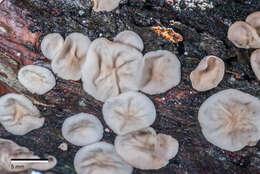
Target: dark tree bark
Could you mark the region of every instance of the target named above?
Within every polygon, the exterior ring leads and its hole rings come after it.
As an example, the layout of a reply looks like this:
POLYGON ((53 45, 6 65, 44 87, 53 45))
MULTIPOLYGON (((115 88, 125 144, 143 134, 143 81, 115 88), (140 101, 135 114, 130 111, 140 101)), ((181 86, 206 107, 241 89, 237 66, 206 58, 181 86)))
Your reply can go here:
MULTIPOLYGON (((56 156, 59 162, 52 171, 62 174, 73 174, 73 158, 79 147, 69 144, 69 150, 64 152, 57 148, 65 140, 61 135, 61 126, 65 118, 79 112, 86 112, 98 116, 103 122, 101 110, 103 103, 95 100, 84 92, 80 81, 66 81, 57 77, 57 84, 54 89, 42 96, 30 94, 17 80, 17 72, 23 65, 34 64, 50 68, 50 62, 40 53, 39 48, 42 37, 48 33, 57 32, 65 36, 72 32, 81 32, 89 36, 91 40, 103 36, 111 39, 118 33, 126 29, 132 30, 140 34, 144 41, 145 47, 144 53, 152 50, 165 49, 172 51, 178 56, 182 64, 182 81, 178 86, 161 95, 149 96, 156 105, 157 113, 157 119, 153 126, 157 132, 169 134, 178 139, 180 146, 178 154, 167 166, 159 170, 147 171, 135 170, 134 174, 182 174, 186 173, 199 174, 230 173, 245 174, 260 173, 260 142, 254 147, 246 147, 240 151, 231 153, 220 149, 206 141, 201 132, 197 117, 198 110, 203 101, 211 95, 224 89, 233 88, 239 89, 260 98, 259 84, 247 63, 252 50, 238 49, 227 40, 226 35, 228 28, 233 22, 245 19, 247 15, 260 9, 260 4, 258 0, 203 0, 203 2, 192 3, 181 0, 122 0, 119 8, 111 12, 104 12, 96 13, 91 10, 90 0, 45 0, 0 0, 0 96, 12 92, 24 94, 32 100, 37 106, 46 120, 43 128, 31 132, 23 136, 14 136, 7 132, 0 125, 0 137, 13 140, 17 143, 27 147, 39 155, 51 154, 56 156), (200 93, 193 90, 189 79, 189 75, 203 57, 210 54, 218 56, 224 60, 226 65, 226 73, 224 79, 216 89, 200 93), (155 26, 170 28, 183 36, 183 42, 175 44, 152 31, 155 26)), ((113 143, 116 134, 109 132, 105 132, 104 141, 113 143)))

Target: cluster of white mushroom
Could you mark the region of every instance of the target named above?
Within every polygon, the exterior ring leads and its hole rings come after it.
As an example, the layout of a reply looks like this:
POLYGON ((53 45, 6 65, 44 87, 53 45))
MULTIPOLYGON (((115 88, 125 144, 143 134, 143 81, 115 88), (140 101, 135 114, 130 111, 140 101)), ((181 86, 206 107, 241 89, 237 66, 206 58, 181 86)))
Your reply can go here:
MULTIPOLYGON (((69 142, 75 145, 84 146, 77 153, 74 160, 74 164, 76 171, 80 174, 93 172, 96 173, 113 173, 128 174, 132 173, 134 167, 141 169, 158 169, 168 164, 169 160, 177 154, 178 150, 178 141, 170 136, 162 134, 157 135, 154 129, 150 127, 154 122, 156 117, 156 111, 153 102, 146 96, 137 91, 140 90, 149 94, 155 94, 162 93, 177 85, 180 81, 180 63, 177 57, 169 51, 163 50, 150 52, 143 56, 141 52, 144 48, 143 42, 139 35, 131 31, 125 31, 120 33, 115 37, 113 42, 103 38, 96 39, 90 44, 87 42, 81 42, 81 48, 76 44, 77 40, 66 43, 68 39, 72 39, 71 35, 75 35, 79 33, 74 33, 68 36, 64 43, 62 37, 58 34, 50 34, 44 37, 41 45, 42 53, 52 61, 52 69, 58 76, 65 79, 76 70, 78 72, 81 68, 81 78, 84 90, 95 98, 105 102, 102 110, 105 122, 118 135, 115 141, 115 146, 104 142, 99 142, 103 137, 103 126, 96 116, 85 113, 80 113, 70 117, 65 120, 62 126, 62 136, 69 142), (77 51, 82 52, 86 51, 85 58, 77 58, 77 51), (53 70, 56 66, 67 70, 61 71, 53 70), (68 59, 70 63, 73 59, 74 64, 65 63, 68 59), (65 62, 55 66, 53 66, 61 61, 65 62), (67 73, 66 78, 63 72, 67 73), (129 153, 125 153, 126 148, 129 153), (65 52, 70 54, 64 55, 65 52)), ((69 78, 71 81, 76 79, 69 78)))
POLYGON ((102 110, 105 122, 117 135, 115 142, 115 148, 113 145, 103 142, 99 142, 103 136, 103 127, 100 121, 93 115, 82 113, 75 115, 66 119, 62 127, 62 133, 66 140, 75 145, 84 146, 76 154, 74 161, 75 170, 80 174, 93 172, 94 173, 102 173, 105 171, 109 174, 113 174, 117 173, 124 174, 128 174, 132 173, 133 167, 141 169, 158 169, 168 164, 169 160, 176 156, 178 149, 178 141, 170 136, 162 134, 156 134, 155 130, 150 127, 156 119, 156 112, 154 104, 149 98, 142 94, 137 92, 126 92, 107 100, 104 105, 102 110))
POLYGON ((181 78, 181 66, 177 57, 169 51, 163 50, 153 51, 146 53, 143 57, 142 52, 144 47, 143 42, 139 35, 131 31, 123 31, 116 36, 113 42, 103 38, 96 39, 91 43, 87 36, 79 33, 75 33, 68 35, 64 43, 62 36, 56 33, 46 35, 41 44, 41 50, 46 57, 51 60, 52 69, 55 74, 60 77, 67 80, 77 80, 81 79, 83 83, 83 87, 86 92, 95 98, 101 101, 105 101, 109 98, 128 91, 137 91, 139 90, 149 94, 157 94, 165 92, 179 83, 181 78))
MULTIPOLYGON (((84 146, 76 155, 74 162, 78 174, 90 171, 112 173, 132 173, 133 167, 144 169, 158 169, 168 164, 168 161, 176 155, 178 151, 178 142, 170 136, 162 134, 157 135, 154 129, 150 127, 156 119, 156 111, 153 102, 146 96, 138 92, 139 90, 149 94, 157 94, 162 93, 177 85, 180 81, 181 76, 180 63, 177 57, 169 51, 163 50, 153 51, 148 53, 143 56, 142 52, 144 48, 143 42, 139 35, 131 31, 125 31, 120 33, 115 37, 113 42, 103 38, 96 39, 92 43, 85 35, 78 33, 73 33, 67 36, 65 40, 60 34, 55 33, 45 36, 41 44, 41 49, 43 53, 51 61, 51 66, 54 73, 61 78, 68 80, 82 80, 84 89, 89 94, 99 100, 104 101, 103 112, 105 122, 118 136, 115 142, 115 147, 105 142, 99 142, 103 137, 103 126, 96 116, 84 113, 81 113, 68 118, 64 122, 62 128, 62 134, 66 140, 75 145, 84 146), (131 155, 124 153, 126 147, 125 144, 128 144, 128 151, 131 155)), ((16 135, 23 135, 35 129, 42 127, 44 123, 44 119, 37 108, 25 96, 17 94, 8 94, 0 97, 0 121, 6 130, 16 135)), ((54 76, 49 69, 34 65, 27 65, 20 69, 18 74, 18 78, 21 84, 29 91, 40 95, 44 94, 50 90, 55 86, 56 81, 54 76)))
POLYGON ((230 27, 228 31, 228 38, 236 47, 241 48, 249 49, 252 48, 256 49, 251 55, 250 60, 251 66, 258 80, 260 80, 260 12, 255 12, 249 15, 248 15, 245 21, 240 21, 236 22, 232 25, 230 27))

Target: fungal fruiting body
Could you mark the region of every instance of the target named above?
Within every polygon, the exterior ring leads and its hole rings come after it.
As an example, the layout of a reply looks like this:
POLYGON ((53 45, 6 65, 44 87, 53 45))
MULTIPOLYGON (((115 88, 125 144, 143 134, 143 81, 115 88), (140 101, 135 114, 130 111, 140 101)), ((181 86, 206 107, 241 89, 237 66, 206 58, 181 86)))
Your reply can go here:
POLYGON ((66 37, 66 38, 62 48, 57 56, 53 59, 51 64, 53 72, 57 74, 60 77, 67 80, 79 80, 81 77, 81 68, 84 63, 85 62, 88 49, 91 42, 88 37, 82 34, 78 33, 73 33, 66 37))
POLYGON ((82 146, 91 144, 96 142, 102 139, 103 135, 103 127, 101 123, 98 119, 98 118, 90 114, 84 113, 80 113, 66 119, 63 124, 62 127, 62 133, 63 137, 71 143, 75 145, 82 146))
POLYGON ((140 36, 136 33, 132 31, 126 30, 122 32, 121 32, 115 36, 117 37, 114 38, 114 42, 117 42, 125 44, 129 46, 131 46, 139 50, 139 51, 143 51, 144 47, 143 41, 142 40, 140 36))
POLYGON ((74 160, 74 166, 78 174, 131 174, 133 170, 133 168, 123 161, 117 154, 113 145, 109 144, 105 142, 97 142, 99 143, 92 144, 88 146, 82 147, 76 154, 74 160))
POLYGON ((103 101, 111 97, 116 96, 124 92, 131 91, 136 91, 139 89, 138 86, 140 75, 141 61, 143 57, 141 53, 136 49, 132 47, 123 44, 112 42, 104 38, 100 38, 95 40, 94 40, 90 46, 87 56, 87 59, 82 69, 82 77, 83 87, 86 92, 98 100, 103 101))
POLYGON ((104 11, 108 11, 108 12, 113 10, 119 6, 120 0, 91 0, 93 5, 93 10, 97 12, 104 11))
POLYGON ((152 169, 157 169, 161 168, 165 166, 169 163, 169 160, 173 158, 177 154, 179 146, 178 141, 170 136, 162 134, 157 134, 153 128, 149 127, 144 129, 126 134, 127 135, 121 135, 116 137, 115 144, 116 151, 122 159, 132 166, 136 168, 145 170, 152 169))
POLYGON ((256 29, 257 33, 260 34, 260 11, 256 11, 258 12, 250 13, 252 14, 248 15, 245 21, 249 24, 256 29))
POLYGON ((55 86, 56 82, 54 75, 51 72, 51 71, 45 68, 39 66, 33 65, 28 65, 21 68, 18 73, 18 79, 20 83, 24 86, 32 93, 40 94, 41 95, 47 92, 53 88, 55 86))
POLYGON ((251 55, 250 60, 250 61, 252 69, 258 80, 260 80, 260 49, 255 50, 251 55))
POLYGON ((230 151, 237 151, 248 145, 255 145, 260 138, 260 134, 259 130, 260 124, 260 103, 259 99, 246 93, 233 89, 228 89, 217 93, 208 98, 201 106, 199 110, 198 117, 199 122, 201 126, 202 132, 206 139, 213 144, 223 149, 230 151))
POLYGON ((63 39, 61 35, 56 33, 52 33, 45 36, 41 44, 41 49, 43 53, 48 59, 52 60, 51 66, 54 73, 58 76, 66 80, 79 80, 81 77, 81 68, 85 61, 88 49, 91 42, 88 37, 80 33, 72 33, 66 37, 65 42, 63 39))
POLYGON ((106 124, 117 134, 119 135, 123 135, 130 132, 142 129, 148 127, 154 123, 156 117, 156 113, 155 108, 153 103, 149 98, 142 94, 137 92, 125 92, 127 93, 123 93, 118 96, 114 97, 112 97, 106 101, 104 105, 102 110, 106 124))
POLYGON ((241 48, 247 48, 245 49, 254 48, 260 48, 260 37, 256 29, 249 24, 245 22, 241 21, 238 21, 231 25, 228 31, 227 37, 236 47, 241 48))
POLYGON ((145 54, 144 57, 142 64, 143 65, 142 72, 142 77, 139 84, 140 86, 141 91, 142 91, 150 95, 163 93, 179 84, 181 79, 181 66, 180 62, 176 56, 170 52, 165 50, 160 50, 156 51, 152 51, 145 54))
POLYGON ((53 156, 49 156, 47 157, 48 161, 48 163, 24 163, 26 162, 13 163, 12 164, 11 159, 40 159, 39 156, 34 155, 33 152, 26 148, 18 145, 14 142, 10 140, 0 138, 0 152, 1 156, 0 161, 0 173, 15 173, 23 171, 26 171, 30 169, 34 169, 43 171, 48 170, 56 166, 57 162, 56 158, 53 156), (24 167, 19 167, 19 166, 23 166, 24 167), (15 166, 17 165, 18 167, 15 166))
POLYGON ((41 43, 41 50, 44 56, 50 60, 53 60, 60 51, 62 48, 64 43, 64 39, 63 38, 60 34, 56 33, 52 33, 47 35, 46 35, 43 39, 41 43))
POLYGON ((29 132, 35 129, 37 129, 43 126, 45 120, 41 115, 38 109, 32 103, 29 99, 22 95, 16 94, 6 94, 0 98, 0 122, 7 131, 13 134, 18 135, 24 135, 29 132))
POLYGON ((190 79, 192 83, 192 87, 197 90, 200 91, 206 91, 216 87, 220 83, 224 76, 225 70, 225 65, 223 61, 219 58, 215 56, 205 56, 200 62, 196 69, 192 71, 190 75, 190 79))

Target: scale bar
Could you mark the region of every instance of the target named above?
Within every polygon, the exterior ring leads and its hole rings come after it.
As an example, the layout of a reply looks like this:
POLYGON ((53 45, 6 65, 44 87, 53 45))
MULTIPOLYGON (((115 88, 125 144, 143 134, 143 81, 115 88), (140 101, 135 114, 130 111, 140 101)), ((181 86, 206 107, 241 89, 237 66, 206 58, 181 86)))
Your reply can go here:
POLYGON ((14 163, 48 163, 49 162, 48 159, 11 159, 11 162, 14 163))

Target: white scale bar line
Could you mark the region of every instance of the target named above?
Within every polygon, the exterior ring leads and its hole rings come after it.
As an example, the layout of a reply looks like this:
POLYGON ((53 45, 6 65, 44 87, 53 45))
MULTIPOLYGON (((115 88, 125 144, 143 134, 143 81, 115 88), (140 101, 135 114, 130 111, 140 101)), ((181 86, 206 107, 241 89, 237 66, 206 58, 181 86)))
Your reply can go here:
POLYGON ((13 163, 48 163, 48 161, 44 160, 43 161, 35 160, 36 161, 31 160, 27 161, 29 160, 21 160, 17 161, 10 161, 13 163))

